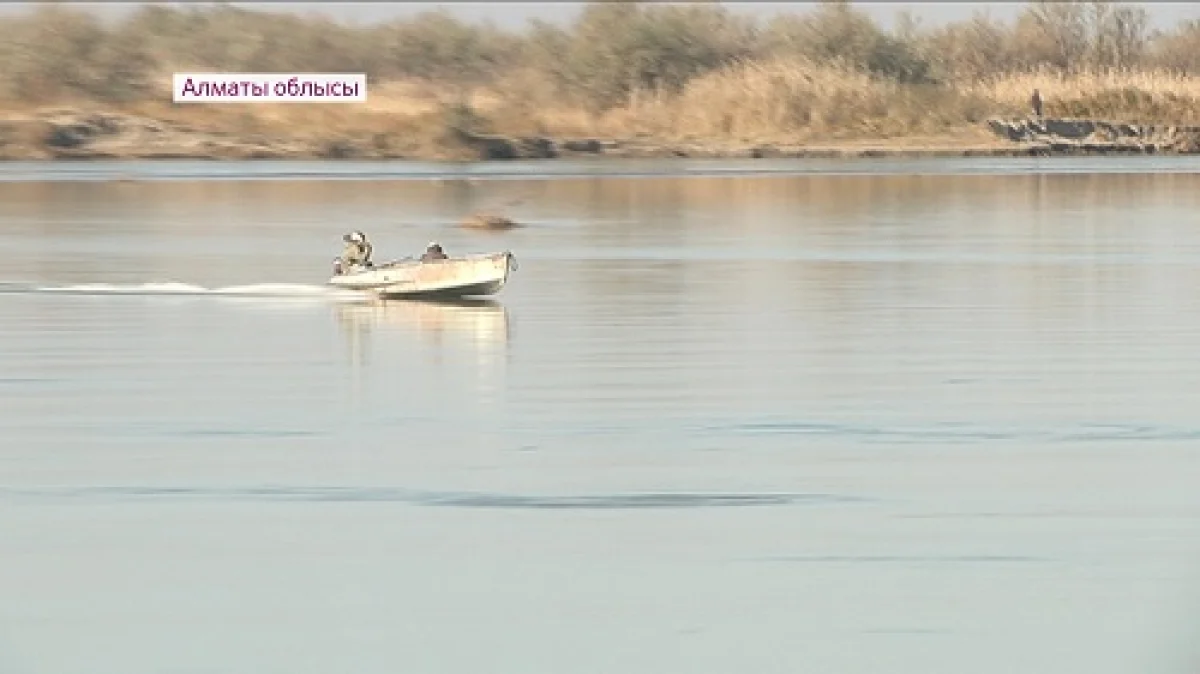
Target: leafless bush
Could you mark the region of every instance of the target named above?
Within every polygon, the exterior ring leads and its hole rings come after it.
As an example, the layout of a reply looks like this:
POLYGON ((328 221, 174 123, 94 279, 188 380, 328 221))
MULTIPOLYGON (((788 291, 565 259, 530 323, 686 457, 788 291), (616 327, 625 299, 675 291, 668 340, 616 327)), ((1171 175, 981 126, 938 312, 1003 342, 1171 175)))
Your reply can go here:
MULTIPOLYGON (((762 24, 715 4, 672 5, 606 0, 588 6, 573 24, 561 27, 534 21, 523 31, 504 31, 490 25, 466 23, 445 12, 427 12, 403 21, 353 27, 318 16, 247 10, 225 5, 146 6, 110 26, 86 12, 50 5, 0 19, 0 100, 10 108, 80 102, 169 109, 170 73, 185 70, 236 72, 363 72, 371 82, 369 103, 358 113, 280 112, 278 106, 240 110, 237 124, 277 124, 336 119, 338 125, 400 117, 484 128, 576 133, 647 129, 676 134, 768 135, 806 132, 913 133, 976 122, 985 115, 1022 112, 1032 86, 1041 87, 1049 113, 1192 118, 1199 97, 1191 77, 1200 71, 1200 21, 1160 34, 1150 32, 1144 10, 1108 1, 1040 0, 1029 3, 1015 22, 1001 22, 985 15, 927 31, 910 19, 888 32, 846 0, 827 0, 811 12, 781 16, 762 24)), ((224 120, 232 114, 197 106, 224 120)))

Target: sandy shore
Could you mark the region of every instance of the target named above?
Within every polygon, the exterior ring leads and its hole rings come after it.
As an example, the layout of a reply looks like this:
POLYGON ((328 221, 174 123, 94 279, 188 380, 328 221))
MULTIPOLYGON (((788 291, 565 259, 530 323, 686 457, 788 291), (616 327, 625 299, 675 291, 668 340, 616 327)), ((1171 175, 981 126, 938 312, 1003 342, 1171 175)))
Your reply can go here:
POLYGON ((109 159, 358 159, 473 160, 547 159, 571 157, 650 158, 797 158, 1027 156, 1067 155, 1200 154, 1200 127, 1149 127, 1090 120, 990 120, 981 126, 934 138, 834 139, 821 143, 792 144, 786 143, 740 144, 716 140, 675 141, 644 137, 620 139, 483 136, 448 129, 438 144, 398 149, 367 134, 344 133, 334 140, 295 137, 280 133, 238 133, 199 128, 178 122, 121 113, 88 113, 75 110, 56 110, 0 119, 0 160, 109 159))

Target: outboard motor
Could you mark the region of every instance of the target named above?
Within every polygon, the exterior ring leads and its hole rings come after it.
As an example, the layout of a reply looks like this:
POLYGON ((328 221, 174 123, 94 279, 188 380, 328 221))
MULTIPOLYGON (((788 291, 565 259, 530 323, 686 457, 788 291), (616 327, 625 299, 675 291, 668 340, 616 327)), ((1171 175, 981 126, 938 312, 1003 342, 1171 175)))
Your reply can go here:
POLYGON ((344 274, 344 270, 341 258, 335 258, 333 265, 333 272, 336 277, 344 274))

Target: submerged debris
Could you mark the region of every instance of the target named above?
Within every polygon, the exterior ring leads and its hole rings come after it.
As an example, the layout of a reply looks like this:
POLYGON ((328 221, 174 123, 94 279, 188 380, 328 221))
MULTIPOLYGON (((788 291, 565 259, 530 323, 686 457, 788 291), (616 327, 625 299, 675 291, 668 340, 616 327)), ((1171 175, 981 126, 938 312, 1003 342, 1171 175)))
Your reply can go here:
POLYGON ((502 230, 515 228, 519 226, 514 220, 497 214, 485 213, 475 213, 464 219, 459 225, 465 228, 495 230, 502 230))

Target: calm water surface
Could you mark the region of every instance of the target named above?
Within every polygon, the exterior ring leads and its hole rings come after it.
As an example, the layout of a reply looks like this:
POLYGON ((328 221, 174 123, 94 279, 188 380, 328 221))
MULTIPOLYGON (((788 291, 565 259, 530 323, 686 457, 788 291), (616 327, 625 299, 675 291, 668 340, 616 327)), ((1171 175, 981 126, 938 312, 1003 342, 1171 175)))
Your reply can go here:
POLYGON ((407 672, 958 674, 1196 672, 1200 609, 1200 177, 1187 161, 1049 161, 529 164, 475 166, 215 163, 7 165, 0 174, 0 674, 377 674, 407 672), (322 287, 346 229, 370 234, 378 257, 411 255, 437 239, 452 253, 512 249, 520 267, 494 302, 459 305, 376 303, 322 287), (499 208, 529 225, 507 233, 466 232, 452 223, 478 208, 499 208))

